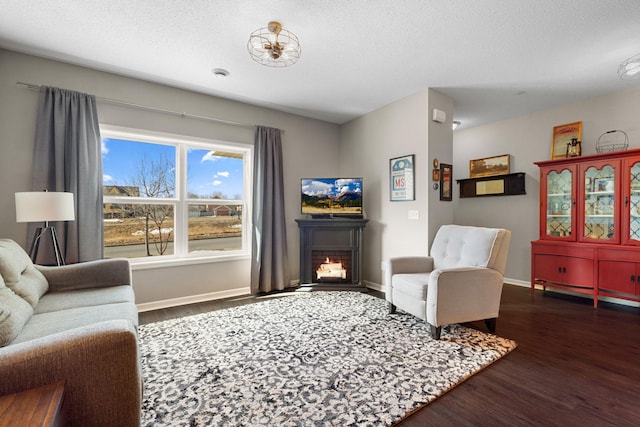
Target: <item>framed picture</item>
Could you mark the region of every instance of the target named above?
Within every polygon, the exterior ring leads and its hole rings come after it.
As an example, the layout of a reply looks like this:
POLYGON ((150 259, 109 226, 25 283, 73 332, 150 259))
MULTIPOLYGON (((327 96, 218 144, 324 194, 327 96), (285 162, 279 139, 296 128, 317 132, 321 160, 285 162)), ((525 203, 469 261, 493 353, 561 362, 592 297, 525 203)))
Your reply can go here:
POLYGON ((415 163, 413 154, 401 157, 390 159, 390 201, 405 201, 414 200, 414 167, 415 163))
POLYGON ((553 128, 553 132, 551 152, 551 159, 567 158, 567 144, 570 144, 572 139, 576 139, 581 142, 582 136, 582 121, 556 126, 553 128))
POLYGON ((440 200, 447 201, 452 201, 452 165, 440 163, 440 200))
POLYGON ((470 161, 470 178, 508 174, 510 173, 510 154, 504 154, 496 156, 473 160, 470 161))

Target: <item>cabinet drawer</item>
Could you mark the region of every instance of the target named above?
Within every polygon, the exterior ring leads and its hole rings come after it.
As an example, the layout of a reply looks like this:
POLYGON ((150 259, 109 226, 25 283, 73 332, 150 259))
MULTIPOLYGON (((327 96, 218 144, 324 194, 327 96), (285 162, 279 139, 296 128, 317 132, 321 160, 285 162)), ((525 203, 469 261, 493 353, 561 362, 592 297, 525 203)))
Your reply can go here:
POLYGON ((574 258, 588 258, 593 259, 595 256, 595 248, 592 246, 566 243, 568 244, 556 244, 540 243, 536 241, 532 243, 532 249, 535 254, 543 254, 564 256, 568 256, 574 258))
POLYGON ((589 259, 541 254, 537 254, 534 258, 534 277, 538 280, 544 280, 552 282, 584 287, 593 287, 593 260, 589 259))
POLYGON ((632 294, 636 294, 636 284, 638 280, 638 277, 636 273, 636 263, 621 261, 599 261, 599 270, 598 277, 599 288, 623 293, 632 294))

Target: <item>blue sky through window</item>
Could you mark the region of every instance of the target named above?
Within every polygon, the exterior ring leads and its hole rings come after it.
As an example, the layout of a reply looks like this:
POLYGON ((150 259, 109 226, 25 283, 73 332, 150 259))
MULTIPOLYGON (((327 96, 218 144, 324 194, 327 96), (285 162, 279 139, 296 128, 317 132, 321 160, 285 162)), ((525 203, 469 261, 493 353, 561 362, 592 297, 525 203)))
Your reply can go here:
MULTIPOLYGON (((225 156, 213 155, 211 150, 198 148, 187 148, 187 190, 190 195, 194 194, 201 198, 210 198, 217 197, 231 199, 241 199, 243 195, 243 159, 225 156)), ((165 159, 169 162, 171 171, 175 173, 176 146, 152 143, 147 143, 111 138, 102 138, 103 175, 104 185, 130 185, 135 182, 135 178, 139 170, 140 161, 165 159)))

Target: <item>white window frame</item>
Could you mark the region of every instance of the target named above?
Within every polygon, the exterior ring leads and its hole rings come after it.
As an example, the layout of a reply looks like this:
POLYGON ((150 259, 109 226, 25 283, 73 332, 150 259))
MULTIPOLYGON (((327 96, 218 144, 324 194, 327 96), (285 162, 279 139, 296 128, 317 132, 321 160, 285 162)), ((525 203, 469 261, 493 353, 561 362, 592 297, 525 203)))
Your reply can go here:
POLYGON ((250 258, 251 245, 252 193, 251 189, 253 157, 253 146, 248 144, 201 138, 100 124, 101 137, 167 145, 176 146, 176 185, 174 198, 153 199, 142 197, 124 197, 103 195, 103 203, 126 204, 136 203, 153 204, 168 204, 174 206, 174 253, 170 255, 161 255, 149 257, 128 258, 133 270, 238 260, 250 258), (238 152, 244 154, 243 189, 243 198, 239 200, 224 200, 216 199, 215 203, 241 204, 243 212, 242 245, 241 250, 227 251, 201 251, 192 253, 188 253, 188 204, 201 204, 211 199, 187 199, 187 148, 238 152))

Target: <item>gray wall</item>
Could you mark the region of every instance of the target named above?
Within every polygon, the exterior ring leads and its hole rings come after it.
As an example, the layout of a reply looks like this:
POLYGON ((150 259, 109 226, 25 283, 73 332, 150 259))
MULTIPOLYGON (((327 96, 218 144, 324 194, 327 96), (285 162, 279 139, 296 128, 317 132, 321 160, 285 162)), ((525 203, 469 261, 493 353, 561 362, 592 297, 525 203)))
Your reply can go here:
POLYGON ((583 123, 582 149, 584 155, 596 153, 596 142, 599 136, 606 131, 615 129, 624 130, 629 135, 631 149, 640 147, 640 87, 622 91, 482 126, 454 132, 453 144, 454 162, 454 178, 460 179, 469 177, 469 160, 510 153, 511 172, 525 172, 527 195, 459 199, 459 189, 454 194, 454 222, 461 224, 504 227, 513 231, 508 263, 505 276, 512 282, 528 284, 530 280, 530 242, 539 238, 539 169, 532 162, 550 159, 552 132, 553 126, 578 121, 583 123))
POLYGON ((430 231, 443 223, 451 222, 452 203, 439 201, 439 193, 432 189, 431 174, 433 156, 444 162, 452 163, 451 122, 453 103, 450 98, 431 90, 425 90, 404 98, 356 119, 342 126, 341 133, 340 169, 343 174, 363 176, 366 215, 369 220, 364 236, 365 242, 363 276, 367 286, 380 289, 383 284, 383 272, 381 262, 395 256, 427 254, 429 243, 433 236, 430 231), (415 154, 415 201, 390 201, 389 159, 411 154, 415 154), (447 123, 435 123, 430 120, 433 107, 447 112, 447 123), (418 210, 419 220, 408 220, 408 210, 418 210))
MULTIPOLYGON (((286 204, 290 269, 294 280, 298 278, 298 230, 294 219, 301 217, 299 204, 300 178, 304 176, 338 175, 339 129, 337 125, 267 109, 72 65, 0 49, 0 142, 3 154, 0 160, 0 237, 13 239, 27 246, 26 225, 15 222, 14 192, 31 190, 31 164, 38 93, 15 83, 21 81, 70 89, 92 94, 104 98, 115 99, 157 108, 205 116, 217 117, 239 122, 276 127, 285 130, 283 141, 286 204)), ((137 303, 149 303, 167 300, 185 302, 249 292, 249 258, 224 262, 211 262, 181 266, 135 269, 133 274, 137 303)), ((99 119, 105 124, 138 128, 249 144, 253 144, 254 130, 198 120, 186 119, 164 114, 99 103, 99 119)), ((212 86, 218 81, 212 77, 212 86)))
MULTIPOLYGON (((594 153, 597 137, 607 130, 622 129, 628 133, 633 147, 640 147, 640 126, 637 117, 640 106, 640 87, 479 127, 451 132, 454 105, 449 97, 430 89, 411 95, 341 126, 240 103, 0 49, 0 142, 4 150, 0 162, 0 236, 14 239, 26 246, 26 226, 15 222, 14 192, 30 190, 31 165, 37 93, 15 83, 19 81, 56 86, 153 107, 276 127, 284 129, 285 185, 290 269, 294 280, 298 275, 298 231, 294 219, 299 218, 300 177, 339 175, 363 176, 365 180, 365 210, 370 221, 365 232, 365 262, 363 276, 366 283, 376 288, 383 284, 381 262, 392 256, 425 254, 439 224, 450 222, 462 224, 505 227, 514 231, 506 275, 509 281, 527 283, 530 275, 530 241, 538 237, 539 176, 534 161, 549 159, 552 126, 583 120, 583 153, 594 153), (459 199, 458 186, 454 184, 453 202, 439 201, 439 192, 432 189, 431 172, 433 159, 453 164, 454 180, 468 177, 469 160, 507 153, 511 155, 511 171, 526 173, 527 195, 518 196, 459 199), (389 202, 389 158, 416 154, 415 201, 389 202), (430 120, 433 107, 447 112, 447 122, 441 125, 430 120), (408 220, 408 210, 419 210, 419 220, 408 220)), ((134 280, 138 303, 186 302, 247 292, 249 284, 249 260, 239 260, 179 266, 135 269, 134 280)), ((253 130, 131 109, 99 103, 99 115, 103 123, 252 144, 253 130)))

